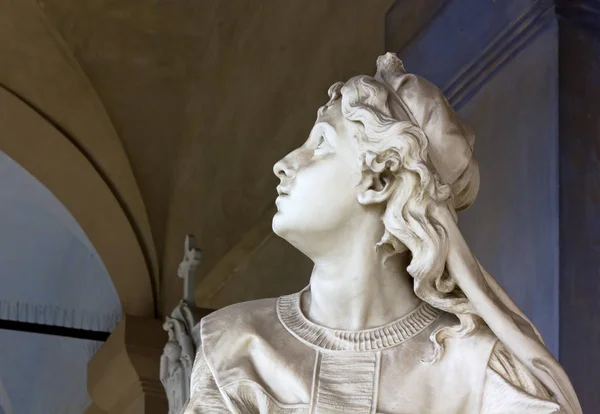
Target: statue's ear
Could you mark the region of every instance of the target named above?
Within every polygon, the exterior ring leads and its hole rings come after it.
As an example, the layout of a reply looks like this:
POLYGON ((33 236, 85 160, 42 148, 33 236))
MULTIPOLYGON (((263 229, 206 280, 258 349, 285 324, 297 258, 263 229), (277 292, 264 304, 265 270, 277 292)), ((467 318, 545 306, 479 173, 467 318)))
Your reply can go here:
POLYGON ((370 205, 379 204, 387 202, 395 189, 396 179, 395 175, 390 170, 385 170, 380 173, 372 172, 364 175, 359 187, 358 200, 362 205, 370 205))

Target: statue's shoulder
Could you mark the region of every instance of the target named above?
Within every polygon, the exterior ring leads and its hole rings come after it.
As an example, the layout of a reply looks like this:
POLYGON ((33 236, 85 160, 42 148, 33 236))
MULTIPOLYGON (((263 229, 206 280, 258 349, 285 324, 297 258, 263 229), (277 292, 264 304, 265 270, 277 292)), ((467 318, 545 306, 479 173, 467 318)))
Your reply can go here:
POLYGON ((201 335, 202 343, 205 343, 216 336, 241 335, 245 333, 254 333, 262 324, 273 322, 277 320, 276 306, 277 298, 269 298, 244 302, 231 305, 218 310, 208 315, 201 320, 201 335))
POLYGON ((269 298, 234 304, 218 310, 203 318, 200 324, 200 337, 203 349, 207 357, 215 350, 219 350, 219 354, 228 349, 232 353, 238 352, 238 348, 250 338, 258 339, 268 335, 267 331, 278 324, 278 319, 276 309, 277 298, 269 298))
POLYGON ((265 355, 272 359, 277 357, 276 351, 272 351, 273 347, 281 344, 282 338, 291 337, 279 321, 276 308, 277 304, 277 298, 270 298, 240 303, 226 307, 212 313, 201 320, 200 327, 200 337, 203 356, 215 379, 218 384, 227 384, 242 379, 250 379, 260 384, 260 379, 253 367, 257 364, 256 360, 264 361, 265 355))
MULTIPOLYGON (((467 335, 452 335, 444 341, 445 354, 449 359, 475 361, 479 361, 485 366, 490 357, 492 351, 498 340, 496 336, 492 331, 485 323, 481 323, 473 332, 467 335)), ((440 327, 447 327, 456 326, 457 320, 454 315, 440 318, 440 327)))

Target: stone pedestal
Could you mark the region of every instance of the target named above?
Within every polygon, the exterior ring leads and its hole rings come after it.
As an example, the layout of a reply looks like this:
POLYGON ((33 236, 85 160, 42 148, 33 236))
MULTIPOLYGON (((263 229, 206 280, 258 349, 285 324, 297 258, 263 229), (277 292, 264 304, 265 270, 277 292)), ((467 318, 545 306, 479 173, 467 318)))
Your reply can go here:
POLYGON ((164 345, 167 341, 167 335, 160 320, 126 315, 88 365, 88 390, 94 404, 86 410, 86 414, 165 414, 169 410, 167 398, 159 378, 160 360, 164 345))

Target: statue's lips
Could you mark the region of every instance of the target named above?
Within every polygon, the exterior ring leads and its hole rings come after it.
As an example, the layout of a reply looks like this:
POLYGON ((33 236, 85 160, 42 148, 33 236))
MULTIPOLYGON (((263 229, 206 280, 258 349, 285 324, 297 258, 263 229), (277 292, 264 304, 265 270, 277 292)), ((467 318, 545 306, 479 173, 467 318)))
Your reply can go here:
POLYGON ((279 206, 283 199, 285 199, 289 197, 289 195, 287 194, 282 194, 278 196, 275 201, 276 206, 279 207, 279 206))
POLYGON ((277 198, 275 202, 276 206, 279 207, 279 205, 282 199, 286 197, 288 197, 290 192, 288 187, 281 185, 280 184, 277 188, 278 197, 277 198))
POLYGON ((289 189, 290 188, 284 187, 280 185, 276 189, 279 196, 289 195, 290 192, 289 189))

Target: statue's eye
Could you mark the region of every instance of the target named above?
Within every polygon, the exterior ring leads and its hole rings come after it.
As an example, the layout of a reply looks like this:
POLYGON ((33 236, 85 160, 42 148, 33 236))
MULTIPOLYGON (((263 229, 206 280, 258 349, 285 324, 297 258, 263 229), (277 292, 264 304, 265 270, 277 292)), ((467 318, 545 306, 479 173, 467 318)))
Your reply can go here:
POLYGON ((323 147, 325 143, 325 139, 324 136, 320 136, 318 145, 317 145, 316 149, 319 149, 323 147))

